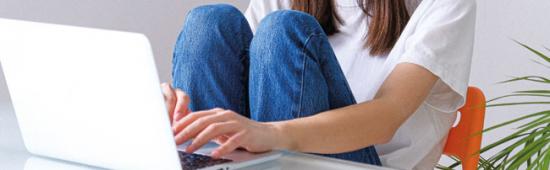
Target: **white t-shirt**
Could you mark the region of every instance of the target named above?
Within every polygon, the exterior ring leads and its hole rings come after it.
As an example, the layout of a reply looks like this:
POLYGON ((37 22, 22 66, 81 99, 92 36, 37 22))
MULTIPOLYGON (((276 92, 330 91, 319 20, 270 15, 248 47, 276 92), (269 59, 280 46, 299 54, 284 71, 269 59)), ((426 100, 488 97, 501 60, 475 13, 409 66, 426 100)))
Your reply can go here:
MULTIPOLYGON (((408 10, 412 14, 411 19, 392 50, 387 56, 369 56, 369 50, 364 48, 364 37, 367 32, 368 22, 365 15, 357 4, 357 0, 336 0, 336 9, 339 15, 344 21, 345 25, 340 26, 340 32, 329 37, 330 43, 334 50, 341 67, 358 103, 372 100, 382 83, 398 63, 412 63, 423 67, 440 77, 427 98, 415 112, 398 130, 389 143, 375 146, 384 166, 402 169, 432 169, 437 163, 441 155, 447 134, 456 118, 456 110, 464 104, 469 78, 472 53, 473 49, 476 7, 475 0, 406 0, 408 10)), ((291 0, 252 0, 245 14, 254 32, 260 22, 267 14, 280 9, 290 9, 291 0)))

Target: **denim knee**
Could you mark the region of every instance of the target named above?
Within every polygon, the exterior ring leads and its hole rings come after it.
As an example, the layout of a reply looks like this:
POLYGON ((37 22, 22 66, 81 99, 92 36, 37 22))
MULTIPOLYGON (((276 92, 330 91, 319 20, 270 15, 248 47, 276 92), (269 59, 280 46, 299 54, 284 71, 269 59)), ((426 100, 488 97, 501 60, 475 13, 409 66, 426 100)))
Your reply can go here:
POLYGON ((193 9, 188 13, 186 22, 190 22, 194 25, 222 26, 226 26, 233 23, 241 23, 244 18, 239 10, 233 6, 224 4, 217 4, 213 5, 205 5, 197 7, 193 9))
POLYGON ((230 5, 220 4, 214 5, 206 5, 195 8, 188 13, 181 32, 176 43, 174 54, 180 53, 186 50, 196 51, 203 50, 210 50, 221 46, 225 46, 232 49, 232 52, 241 54, 243 48, 247 48, 253 36, 248 23, 243 14, 236 8, 230 5), (193 50, 189 49, 191 47, 198 48, 193 50), (224 41, 226 40, 233 40, 231 41, 224 41))
POLYGON ((258 34, 269 32, 280 35, 287 34, 300 34, 298 33, 306 34, 323 33, 322 28, 314 17, 309 14, 303 12, 292 10, 280 10, 271 13, 266 16, 261 22, 258 27, 258 34))
POLYGON ((250 60, 260 62, 267 64, 274 64, 270 62, 281 60, 279 59, 269 57, 279 57, 283 56, 288 57, 296 57, 298 56, 282 55, 277 55, 272 53, 283 53, 290 48, 297 49, 304 49, 308 42, 308 39, 312 36, 319 35, 326 36, 322 28, 314 17, 306 13, 292 10, 279 10, 269 14, 263 19, 259 25, 250 47, 251 57, 260 57, 261 59, 250 60))

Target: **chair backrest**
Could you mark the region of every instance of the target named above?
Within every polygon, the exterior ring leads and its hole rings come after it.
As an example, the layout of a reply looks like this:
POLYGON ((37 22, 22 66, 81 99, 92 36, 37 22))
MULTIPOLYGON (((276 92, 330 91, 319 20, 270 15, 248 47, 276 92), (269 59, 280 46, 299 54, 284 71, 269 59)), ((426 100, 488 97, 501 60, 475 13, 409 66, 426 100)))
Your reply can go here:
POLYGON ((473 87, 468 88, 466 103, 459 111, 461 114, 458 125, 450 130, 444 150, 444 154, 457 157, 462 161, 462 168, 465 170, 471 170, 476 169, 479 161, 479 152, 481 145, 482 136, 481 132, 483 128, 485 113, 486 102, 484 94, 479 88, 473 87))

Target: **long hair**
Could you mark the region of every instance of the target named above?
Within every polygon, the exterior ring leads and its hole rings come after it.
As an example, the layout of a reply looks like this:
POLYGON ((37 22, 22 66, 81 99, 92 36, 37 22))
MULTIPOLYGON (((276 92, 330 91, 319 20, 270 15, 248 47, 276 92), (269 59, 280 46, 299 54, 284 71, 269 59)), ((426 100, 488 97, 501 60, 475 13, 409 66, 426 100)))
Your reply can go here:
MULTIPOLYGON (((368 17, 369 21, 368 32, 364 46, 370 49, 370 54, 373 56, 384 55, 389 53, 398 39, 408 22, 410 17, 405 4, 404 0, 357 0, 357 2, 368 17)), ((338 32, 338 27, 342 22, 337 13, 334 0, 292 0, 292 9, 302 11, 308 13, 316 18, 327 35, 332 35, 338 32)))

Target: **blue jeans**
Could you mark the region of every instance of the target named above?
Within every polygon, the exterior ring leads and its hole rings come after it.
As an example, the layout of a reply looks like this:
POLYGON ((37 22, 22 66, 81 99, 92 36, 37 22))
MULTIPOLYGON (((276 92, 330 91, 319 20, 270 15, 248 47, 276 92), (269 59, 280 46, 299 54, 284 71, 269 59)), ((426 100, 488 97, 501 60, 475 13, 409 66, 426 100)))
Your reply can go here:
MULTIPOLYGON (((172 75, 174 87, 179 88, 186 92, 191 97, 190 110, 195 111, 209 109, 216 107, 229 109, 257 121, 280 121, 309 116, 325 111, 351 105, 356 103, 354 98, 325 33, 314 17, 304 13, 295 11, 285 10, 274 12, 265 17, 258 26, 257 32, 254 36, 246 19, 238 9, 228 5, 207 5, 193 9, 188 15, 178 39, 174 50, 172 75)), ((379 158, 373 146, 350 152, 337 154, 323 154, 326 156, 359 162, 380 165, 379 158)))

